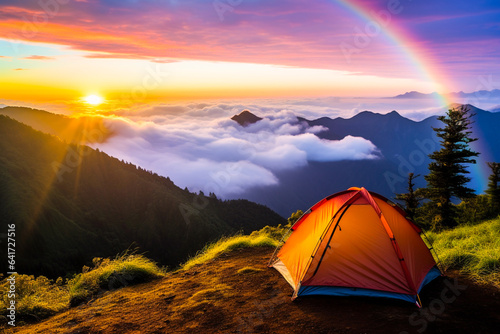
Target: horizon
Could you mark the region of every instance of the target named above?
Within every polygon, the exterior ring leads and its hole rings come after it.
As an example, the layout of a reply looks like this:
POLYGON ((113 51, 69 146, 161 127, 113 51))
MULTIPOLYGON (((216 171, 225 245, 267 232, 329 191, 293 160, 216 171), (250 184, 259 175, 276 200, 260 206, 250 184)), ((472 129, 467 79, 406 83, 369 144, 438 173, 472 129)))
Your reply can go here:
MULTIPOLYGON (((379 148, 361 133, 336 140, 322 139, 327 128, 303 125, 295 118, 317 119, 324 116, 349 118, 365 110, 383 114, 396 110, 400 115, 415 121, 443 114, 451 103, 469 103, 484 110, 497 111, 500 107, 500 96, 493 90, 500 88, 500 46, 497 41, 500 34, 500 6, 491 0, 473 4, 467 1, 420 2, 401 0, 318 0, 305 4, 298 0, 285 0, 278 3, 260 0, 169 1, 149 0, 50 0, 46 2, 5 0, 0 7, 0 74, 0 105, 19 105, 71 116, 94 116, 104 118, 104 124, 113 134, 107 142, 93 145, 111 155, 170 177, 180 186, 195 190, 203 189, 217 173, 224 173, 229 165, 238 163, 240 168, 220 196, 237 196, 257 187, 274 187, 280 184, 279 175, 319 163, 378 159, 379 148), (247 128, 237 127, 230 117, 247 109, 265 120, 247 128), (411 91, 428 94, 414 98, 395 98, 411 91), (455 96, 448 93, 470 91, 470 96, 455 96)), ((491 143, 484 143, 484 152, 493 151, 491 143)))
MULTIPOLYGON (((187 101, 311 98, 327 98, 333 96, 345 99, 357 97, 384 98, 413 91, 444 94, 461 91, 493 90, 498 87, 500 49, 498 42, 500 9, 497 3, 487 1, 477 4, 448 0, 430 7, 420 2, 394 1, 317 1, 304 5, 298 1, 288 0, 276 4, 263 1, 208 2, 196 1, 111 1, 83 0, 71 1, 52 0, 45 3, 34 1, 19 2, 7 0, 0 7, 4 19, 0 25, 0 70, 2 74, 0 100, 1 104, 23 103, 28 105, 53 106, 68 113, 96 110, 108 112, 140 106, 187 101)), ((442 95, 435 100, 435 109, 447 104, 446 96, 442 95)))

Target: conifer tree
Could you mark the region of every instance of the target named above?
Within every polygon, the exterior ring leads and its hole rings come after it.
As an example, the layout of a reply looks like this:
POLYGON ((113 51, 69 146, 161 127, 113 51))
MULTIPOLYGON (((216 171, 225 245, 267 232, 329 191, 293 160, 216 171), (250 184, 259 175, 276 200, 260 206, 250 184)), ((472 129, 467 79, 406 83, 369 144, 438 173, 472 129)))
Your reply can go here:
POLYGON ((415 216, 416 209, 417 209, 420 203, 424 198, 419 190, 421 189, 414 190, 415 183, 414 182, 415 179, 421 175, 414 175, 414 173, 408 173, 408 180, 407 193, 396 194, 396 200, 404 201, 405 205, 405 209, 407 214, 410 219, 414 220, 415 216))
POLYGON ((436 215, 434 224, 436 228, 456 226, 456 209, 452 202, 453 198, 465 199, 475 196, 474 190, 465 186, 471 179, 465 175, 470 174, 466 168, 465 164, 476 164, 475 158, 480 154, 470 149, 469 144, 477 140, 477 138, 472 138, 471 125, 471 115, 467 106, 463 105, 461 107, 449 109, 445 116, 441 116, 437 118, 446 125, 442 128, 432 128, 440 139, 441 149, 428 156, 433 160, 429 165, 429 174, 425 176, 427 183, 427 187, 426 192, 436 211, 436 215))

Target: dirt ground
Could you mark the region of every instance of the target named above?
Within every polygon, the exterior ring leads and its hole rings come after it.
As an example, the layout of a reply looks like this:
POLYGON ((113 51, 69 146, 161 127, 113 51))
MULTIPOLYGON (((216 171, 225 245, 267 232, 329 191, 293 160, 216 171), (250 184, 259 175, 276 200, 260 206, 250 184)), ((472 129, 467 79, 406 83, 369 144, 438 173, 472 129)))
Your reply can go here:
POLYGON ((276 270, 266 267, 273 250, 269 248, 248 248, 232 252, 210 262, 193 268, 188 271, 172 273, 163 279, 106 293, 98 298, 41 322, 6 330, 5 333, 103 333, 301 333, 399 333, 497 333, 500 327, 500 290, 496 287, 479 285, 455 272, 431 282, 422 292, 421 296, 424 307, 420 309, 408 302, 379 298, 315 296, 303 297, 291 302, 292 289, 276 270))

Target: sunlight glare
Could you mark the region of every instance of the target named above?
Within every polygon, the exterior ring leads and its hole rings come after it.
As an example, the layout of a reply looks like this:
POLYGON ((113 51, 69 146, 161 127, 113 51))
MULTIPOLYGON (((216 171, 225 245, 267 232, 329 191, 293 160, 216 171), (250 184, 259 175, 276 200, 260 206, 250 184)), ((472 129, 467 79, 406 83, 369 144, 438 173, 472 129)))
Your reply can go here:
POLYGON ((85 103, 92 105, 98 105, 102 103, 103 103, 104 99, 101 96, 93 94, 85 97, 82 99, 86 102, 85 103))

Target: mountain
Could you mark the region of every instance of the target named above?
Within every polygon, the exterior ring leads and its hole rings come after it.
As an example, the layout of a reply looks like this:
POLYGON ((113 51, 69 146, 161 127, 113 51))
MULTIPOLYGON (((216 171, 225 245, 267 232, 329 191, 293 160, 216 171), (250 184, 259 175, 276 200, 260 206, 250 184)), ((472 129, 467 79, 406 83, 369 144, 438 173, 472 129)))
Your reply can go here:
POLYGON ((477 99, 488 98, 500 98, 500 89, 494 89, 489 91, 487 90, 481 90, 473 92, 467 93, 462 91, 458 92, 453 92, 445 94, 440 94, 436 92, 431 93, 427 94, 414 91, 408 92, 392 97, 398 99, 406 99, 435 98, 443 95, 449 98, 473 98, 477 99))
MULTIPOLYGON (((419 122, 413 121, 399 115, 396 111, 384 115, 365 111, 349 119, 324 117, 314 120, 298 118, 298 122, 306 122, 311 126, 322 126, 328 130, 316 134, 322 139, 339 140, 348 135, 363 137, 376 145, 380 152, 380 158, 374 160, 323 162, 310 162, 307 166, 297 169, 276 173, 280 186, 250 189, 244 196, 251 200, 264 203, 284 216, 288 215, 298 209, 305 211, 319 200, 333 193, 347 189, 353 186, 363 187, 393 199, 396 193, 405 192, 408 172, 422 175, 416 179, 417 187, 424 187, 426 184, 423 176, 429 173, 427 167, 430 161, 428 154, 440 148, 439 140, 432 128, 444 126, 436 117, 431 117, 419 122)), ((470 186, 480 192, 484 190, 489 172, 486 161, 500 161, 500 151, 496 145, 500 140, 500 114, 488 112, 469 105, 473 116, 472 132, 479 140, 472 144, 473 149, 482 153, 477 160, 477 165, 469 169, 473 179, 470 186)))
POLYGON ((435 92, 427 94, 418 92, 416 91, 410 91, 412 92, 407 92, 403 94, 398 95, 391 98, 402 99, 410 99, 429 98, 433 98, 438 97, 441 95, 439 93, 435 92))
POLYGON ((438 278, 425 287, 419 295, 425 308, 420 310, 410 303, 393 299, 366 297, 310 296, 291 301, 292 289, 279 272, 266 266, 274 249, 267 247, 239 249, 185 271, 171 272, 163 279, 105 293, 86 304, 73 308, 39 323, 6 329, 5 334, 58 333, 215 333, 299 333, 303 334, 330 333, 416 333, 421 332, 430 333, 493 333, 498 329, 500 301, 497 288, 478 283, 456 272, 449 272, 446 277, 438 278))
POLYGON ((231 119, 235 121, 242 126, 247 126, 257 122, 263 119, 255 115, 248 110, 243 110, 240 114, 236 115, 234 115, 231 119))
POLYGON ((88 143, 103 142, 113 134, 105 126, 102 118, 96 117, 82 117, 76 118, 58 114, 54 114, 46 111, 24 107, 9 106, 4 108, 0 108, 0 115, 4 115, 30 126, 37 130, 59 137, 60 139, 70 143, 88 143))
MULTIPOLYGON (((79 271, 95 257, 106 257, 113 256, 130 248, 136 248, 163 265, 175 266, 200 249, 209 241, 240 231, 247 233, 265 226, 283 223, 284 219, 266 207, 244 200, 220 201, 213 195, 208 197, 181 189, 168 179, 112 157, 86 146, 65 143, 53 136, 38 131, 0 114, 0 216, 4 227, 8 224, 15 224, 16 234, 16 268, 17 272, 53 276, 64 275, 71 271, 79 271)), ((3 273, 11 270, 4 270, 5 260, 1 268, 3 273)))

